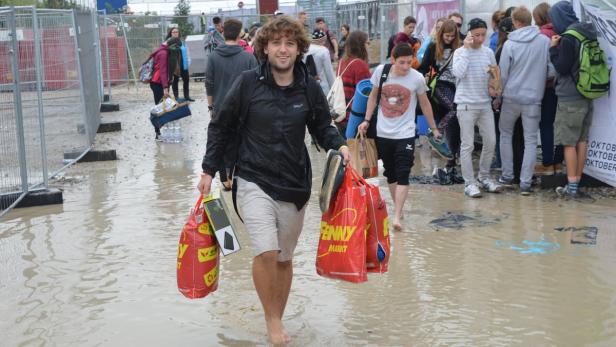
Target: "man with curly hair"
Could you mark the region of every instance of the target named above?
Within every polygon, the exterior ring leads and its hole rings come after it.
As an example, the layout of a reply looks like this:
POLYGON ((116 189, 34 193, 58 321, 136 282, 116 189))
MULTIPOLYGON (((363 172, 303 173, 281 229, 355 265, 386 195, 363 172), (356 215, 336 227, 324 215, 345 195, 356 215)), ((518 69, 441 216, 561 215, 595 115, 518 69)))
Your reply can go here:
POLYGON ((209 123, 207 149, 202 165, 203 173, 197 189, 203 194, 209 194, 213 175, 221 164, 227 143, 232 139, 239 139, 238 156, 235 166, 237 197, 237 204, 251 242, 254 257, 252 267, 253 281, 264 311, 269 339, 275 345, 281 345, 291 341, 281 322, 290 291, 293 273, 292 264, 293 253, 303 226, 304 215, 311 191, 311 165, 304 140, 306 126, 322 148, 340 150, 346 163, 351 159, 343 138, 332 124, 326 99, 318 83, 310 76, 301 60, 310 45, 302 24, 288 16, 282 15, 276 17, 262 28, 255 42, 255 52, 263 64, 255 69, 243 72, 234 82, 223 102, 217 116, 209 123))

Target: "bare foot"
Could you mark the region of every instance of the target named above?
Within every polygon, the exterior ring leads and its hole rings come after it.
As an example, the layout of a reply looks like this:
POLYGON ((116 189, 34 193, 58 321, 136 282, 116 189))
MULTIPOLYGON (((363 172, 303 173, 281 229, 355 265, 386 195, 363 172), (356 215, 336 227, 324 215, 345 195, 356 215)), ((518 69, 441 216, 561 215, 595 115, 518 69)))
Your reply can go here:
POLYGON ((290 342, 291 340, 282 323, 281 320, 274 320, 270 321, 266 321, 267 328, 270 341, 274 346, 284 346, 290 342))
POLYGON ((402 231, 402 226, 400 222, 395 220, 394 220, 392 224, 393 226, 394 231, 402 231))

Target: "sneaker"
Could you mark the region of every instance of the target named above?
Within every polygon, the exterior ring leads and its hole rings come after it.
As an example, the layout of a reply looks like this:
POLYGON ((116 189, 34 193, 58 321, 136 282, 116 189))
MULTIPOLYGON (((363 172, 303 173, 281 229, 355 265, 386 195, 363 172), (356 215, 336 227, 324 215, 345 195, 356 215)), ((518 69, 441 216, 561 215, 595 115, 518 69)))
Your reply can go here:
POLYGON ((462 176, 458 174, 457 170, 455 167, 451 167, 446 169, 451 181, 452 181, 453 184, 462 184, 465 182, 462 176))
POLYGON ((481 192, 477 186, 478 185, 472 184, 470 184, 466 186, 464 190, 464 194, 472 198, 479 198, 482 196, 481 192))
POLYGON ((531 186, 526 187, 520 186, 520 194, 523 196, 529 196, 534 192, 531 186))
POLYGON ((498 184, 505 187, 512 187, 513 185, 513 179, 508 179, 502 176, 500 176, 497 180, 498 184))
POLYGON ((478 180, 482 188, 486 190, 491 193, 499 193, 503 190, 503 186, 500 184, 496 182, 491 179, 480 179, 478 180))
POLYGON ((570 191, 568 185, 564 185, 566 186, 558 187, 555 190, 558 196, 563 197, 568 197, 575 198, 578 196, 578 192, 574 193, 570 191))
POLYGON ((195 102, 195 100, 189 97, 188 97, 186 98, 185 99, 185 100, 191 102, 195 102))
POLYGON ((329 208, 334 197, 344 178, 344 171, 343 158, 339 151, 332 150, 327 151, 327 156, 321 189, 319 196, 319 202, 322 213, 325 213, 329 208))
POLYGON ((440 139, 436 139, 432 134, 428 134, 427 137, 428 138, 428 142, 430 145, 433 151, 443 158, 449 160, 453 159, 453 155, 451 151, 446 143, 442 138, 440 139))
POLYGON ((453 183, 453 181, 451 179, 451 177, 446 170, 438 168, 440 169, 437 170, 436 177, 440 185, 452 185, 453 183))
POLYGON ((156 142, 161 142, 163 141, 160 135, 161 134, 156 134, 155 139, 156 142))

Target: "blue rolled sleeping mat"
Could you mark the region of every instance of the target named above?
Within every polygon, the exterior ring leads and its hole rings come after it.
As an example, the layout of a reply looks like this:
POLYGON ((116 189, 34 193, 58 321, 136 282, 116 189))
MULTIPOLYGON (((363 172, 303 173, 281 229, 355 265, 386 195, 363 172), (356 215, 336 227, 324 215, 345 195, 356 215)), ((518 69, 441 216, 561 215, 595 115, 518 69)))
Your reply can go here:
POLYGON ((424 115, 418 115, 416 119, 416 131, 417 135, 420 135, 427 136, 429 132, 429 126, 427 121, 424 115))
POLYGON ((347 126, 345 135, 347 139, 351 139, 355 137, 357 133, 357 129, 360 124, 364 119, 367 106, 368 97, 372 89, 372 84, 369 78, 364 80, 362 80, 357 84, 352 104, 351 109, 349 120, 347 126))

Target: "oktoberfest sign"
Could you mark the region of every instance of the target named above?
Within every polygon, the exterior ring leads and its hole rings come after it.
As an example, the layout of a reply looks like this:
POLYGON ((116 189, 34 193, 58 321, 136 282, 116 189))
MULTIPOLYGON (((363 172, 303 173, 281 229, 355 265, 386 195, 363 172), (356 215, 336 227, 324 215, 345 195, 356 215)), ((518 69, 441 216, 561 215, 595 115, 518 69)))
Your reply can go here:
MULTIPOLYGON (((616 187, 616 95, 613 91, 616 84, 616 72, 612 70, 611 79, 611 91, 605 96, 595 100, 594 105, 593 120, 589 136, 588 147, 588 155, 585 165, 584 173, 611 185, 616 187)), ((597 29, 599 44, 608 57, 608 64, 611 70, 616 59, 616 11, 608 11, 589 6, 579 1, 574 1, 574 7, 578 13, 578 17, 591 21, 597 29), (586 16, 581 16, 581 12, 586 16)))

